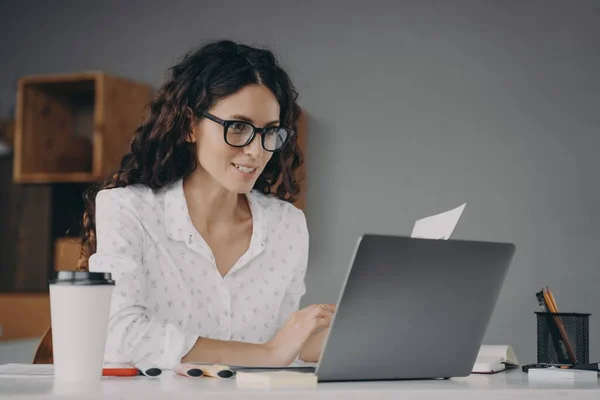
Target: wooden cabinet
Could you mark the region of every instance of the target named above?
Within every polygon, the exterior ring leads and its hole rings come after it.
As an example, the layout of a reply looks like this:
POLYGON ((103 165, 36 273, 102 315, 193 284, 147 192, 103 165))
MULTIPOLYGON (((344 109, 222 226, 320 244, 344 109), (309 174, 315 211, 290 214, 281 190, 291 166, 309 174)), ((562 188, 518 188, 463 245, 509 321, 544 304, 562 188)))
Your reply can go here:
POLYGON ((14 182, 26 183, 91 182, 102 180, 119 165, 122 156, 126 153, 133 133, 141 121, 144 109, 153 95, 153 89, 147 85, 116 77, 100 72, 84 72, 86 73, 31 76, 21 78, 18 83, 15 139, 14 182))

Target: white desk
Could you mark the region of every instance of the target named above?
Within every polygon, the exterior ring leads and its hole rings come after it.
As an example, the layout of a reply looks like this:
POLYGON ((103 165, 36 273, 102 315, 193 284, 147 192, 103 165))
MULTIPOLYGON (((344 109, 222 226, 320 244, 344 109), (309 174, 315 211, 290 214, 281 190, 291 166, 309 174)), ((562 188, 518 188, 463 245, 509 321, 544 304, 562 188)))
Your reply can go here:
POLYGON ((536 383, 528 381, 527 375, 518 370, 491 375, 472 375, 466 378, 456 378, 445 381, 399 381, 377 382, 321 383, 315 389, 306 390, 276 389, 272 390, 258 389, 237 389, 234 380, 220 380, 212 378, 185 378, 166 371, 159 379, 146 377, 124 378, 104 378, 98 388, 84 388, 82 392, 73 387, 65 388, 63 392, 55 392, 53 378, 0 378, 0 397, 5 398, 34 399, 46 399, 63 398, 60 394, 70 395, 74 398, 113 399, 141 399, 145 400, 186 398, 197 399, 217 398, 222 399, 249 399, 279 398, 288 400, 299 399, 375 399, 379 400, 392 399, 492 399, 600 399, 600 383, 596 382, 554 382, 536 383))

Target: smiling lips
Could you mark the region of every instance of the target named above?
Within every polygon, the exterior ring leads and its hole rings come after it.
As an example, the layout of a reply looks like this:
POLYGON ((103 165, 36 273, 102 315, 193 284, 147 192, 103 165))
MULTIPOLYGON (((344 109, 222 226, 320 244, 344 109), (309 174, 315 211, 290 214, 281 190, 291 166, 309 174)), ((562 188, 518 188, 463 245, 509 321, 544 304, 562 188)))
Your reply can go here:
POLYGON ((253 174, 257 169, 257 167, 248 166, 240 165, 233 163, 231 164, 238 169, 241 172, 245 174, 253 174))

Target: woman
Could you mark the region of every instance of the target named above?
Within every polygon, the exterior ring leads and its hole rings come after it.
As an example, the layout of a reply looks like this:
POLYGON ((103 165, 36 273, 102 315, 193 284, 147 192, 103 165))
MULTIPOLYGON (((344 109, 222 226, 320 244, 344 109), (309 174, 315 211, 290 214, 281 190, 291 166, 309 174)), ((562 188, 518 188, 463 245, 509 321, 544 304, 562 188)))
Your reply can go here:
POLYGON ((151 103, 148 117, 137 130, 119 170, 102 185, 86 195, 87 208, 83 217, 83 243, 81 268, 112 273, 116 283, 112 299, 105 360, 170 368, 181 361, 256 366, 285 366, 298 358, 305 361, 317 361, 334 311, 334 305, 313 305, 298 311, 299 302, 305 291, 304 280, 308 255, 308 233, 303 212, 291 204, 299 190, 294 174, 301 162, 295 129, 299 114, 296 91, 287 74, 279 65, 271 52, 226 41, 211 43, 188 55, 170 70, 170 75, 151 103))

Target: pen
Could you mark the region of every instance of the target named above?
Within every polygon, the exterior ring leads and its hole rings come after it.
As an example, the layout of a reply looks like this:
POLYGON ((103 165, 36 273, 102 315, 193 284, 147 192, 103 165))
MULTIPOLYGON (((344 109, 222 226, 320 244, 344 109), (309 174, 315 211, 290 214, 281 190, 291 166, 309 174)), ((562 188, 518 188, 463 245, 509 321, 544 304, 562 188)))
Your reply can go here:
POLYGON ((548 312, 548 311, 545 305, 543 296, 542 291, 536 293, 536 297, 538 301, 538 304, 540 308, 541 312, 548 312))
POLYGON ((204 365, 202 367, 203 371, 206 376, 215 377, 226 379, 231 378, 234 374, 234 372, 226 366, 220 365, 204 365))
POLYGON ((173 367, 173 371, 179 375, 190 377, 200 377, 204 375, 203 371, 195 365, 183 363, 184 364, 178 364, 173 367))
POLYGON ((222 365, 214 364, 190 363, 184 365, 188 368, 195 368, 201 370, 204 376, 217 378, 226 379, 230 378, 234 376, 234 372, 230 367, 222 365))
POLYGON ((138 363, 132 364, 135 368, 137 368, 142 375, 149 377, 157 377, 161 375, 163 371, 159 368, 152 365, 141 362, 142 363, 138 363))
POLYGON ((139 370, 131 365, 125 364, 113 363, 108 364, 104 364, 102 372, 102 376, 125 377, 137 376, 139 374, 139 370))
POLYGON ((584 364, 568 366, 562 366, 559 368, 570 369, 584 370, 595 371, 599 371, 600 373, 600 363, 587 363, 589 364, 584 364))
POLYGON ((541 368, 539 369, 554 367, 562 369, 588 370, 591 371, 600 371, 600 363, 594 363, 574 365, 569 365, 563 364, 565 365, 542 363, 537 363, 535 364, 531 364, 523 365, 522 368, 523 372, 528 372, 529 369, 541 368))

